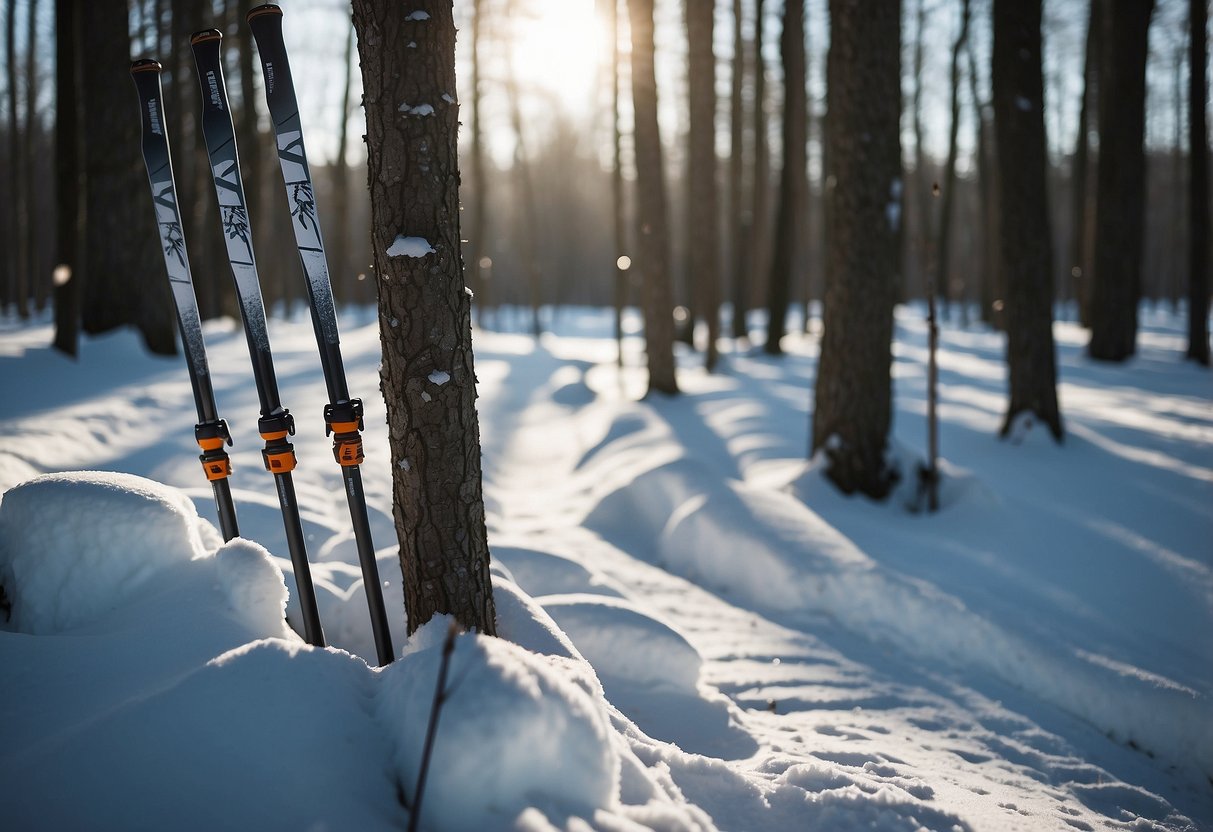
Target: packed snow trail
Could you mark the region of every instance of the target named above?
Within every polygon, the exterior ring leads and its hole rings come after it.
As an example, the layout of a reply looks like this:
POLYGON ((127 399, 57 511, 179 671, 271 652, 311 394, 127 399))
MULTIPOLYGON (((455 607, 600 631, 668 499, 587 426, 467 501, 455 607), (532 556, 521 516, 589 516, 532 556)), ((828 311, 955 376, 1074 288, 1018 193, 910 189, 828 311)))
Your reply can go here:
MULTIPOLYGON (((976 796, 999 805, 1009 825, 1080 825, 1133 816, 1182 829, 1188 822, 1168 799, 1131 783, 1160 783, 1159 793, 1208 813, 1209 795, 1200 793, 1199 775, 1172 785, 1145 756, 1108 738, 1079 718, 1037 698, 1074 706, 1083 692, 1099 694, 1097 679, 1071 693, 1067 674, 1050 693, 1035 662, 1051 655, 1040 642, 1015 643, 1016 635, 971 614, 927 583, 878 569, 851 542, 825 526, 814 539, 837 556, 806 563, 762 547, 794 526, 797 535, 821 520, 805 513, 770 511, 790 498, 781 491, 733 488, 749 498, 749 516, 696 496, 720 488, 704 456, 718 468, 758 471, 760 483, 771 474, 752 458, 762 442, 742 444, 726 434, 706 443, 710 418, 689 429, 687 415, 703 405, 692 395, 628 406, 612 399, 626 385, 610 367, 591 364, 592 343, 577 356, 570 338, 545 344, 562 352, 558 358, 541 347, 512 361, 513 374, 547 382, 505 385, 504 396, 530 396, 531 402, 505 402, 504 411, 526 417, 486 472, 494 492, 507 496, 494 528, 498 559, 509 565, 515 551, 574 553, 589 570, 586 593, 611 587, 675 625, 704 655, 703 677, 747 710, 743 722, 752 737, 772 736, 749 764, 752 773, 770 768, 762 752, 795 759, 785 734, 796 736, 800 755, 900 777, 918 767, 924 788, 906 791, 912 798, 936 792, 935 805, 965 805, 976 796), (692 487, 659 472, 687 465, 692 487), (627 551, 605 541, 586 527, 599 528, 627 551), (680 528, 697 515, 704 530, 680 528), (925 632, 940 637, 929 644, 915 643, 925 632), (860 568, 838 572, 838 558, 860 568), (832 573, 844 583, 827 592, 832 573), (741 459, 730 458, 729 447, 742 447, 741 459), (694 578, 694 584, 679 580, 667 570, 694 578), (836 715, 862 713, 858 723, 836 715), (873 593, 866 602, 853 591, 873 593), (655 471, 651 489, 643 481, 655 471)), ((1148 684, 1140 686, 1141 707, 1112 701, 1110 719, 1159 717, 1164 738, 1199 761, 1206 750, 1208 700, 1148 684)), ((714 756, 730 759, 721 720, 701 706, 699 727, 689 728, 659 709, 651 720, 639 709, 629 713, 657 738, 679 743, 679 734, 715 738, 714 756)), ((544 578, 520 584, 544 603, 544 578)), ((1057 657, 1054 672, 1074 671, 1057 657)), ((757 386, 743 375, 739 386, 757 386)))

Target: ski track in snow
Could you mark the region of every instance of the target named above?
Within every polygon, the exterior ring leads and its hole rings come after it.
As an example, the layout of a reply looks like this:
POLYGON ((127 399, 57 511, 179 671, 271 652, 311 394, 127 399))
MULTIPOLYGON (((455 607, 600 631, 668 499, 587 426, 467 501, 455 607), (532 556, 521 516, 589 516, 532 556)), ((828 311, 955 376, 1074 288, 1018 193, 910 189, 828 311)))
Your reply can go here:
MULTIPOLYGON (((1165 528, 1147 512, 1164 503, 1180 516, 1207 516, 1213 468, 1211 397, 1186 377, 1167 329, 1144 328, 1141 355, 1130 370, 1085 366, 1073 327, 1060 326, 1058 339, 1070 461, 1032 433, 1014 451, 994 441, 1004 381, 997 335, 945 328, 941 372, 944 456, 975 470, 952 469, 943 513, 934 522, 822 494, 819 475, 802 461, 816 347, 797 337, 784 364, 746 353, 725 356, 732 368, 714 378, 693 369, 694 354, 681 355, 686 396, 638 403, 643 375, 610 367, 614 345, 606 338, 475 333, 488 522, 496 569, 544 607, 596 668, 622 736, 633 764, 667 771, 670 791, 706 811, 719 829, 1213 829, 1213 783, 1192 759, 1168 759, 1181 749, 1136 749, 1058 695, 1049 698, 1028 680, 1000 676, 998 661, 975 667, 963 650, 920 641, 939 622, 905 606, 905 633, 838 604, 830 580, 876 580, 913 600, 920 589, 950 608, 951 619, 1023 640, 1031 649, 1086 652, 1114 678, 1117 662, 1142 679, 1142 704, 1169 683, 1198 692, 1194 713, 1211 716, 1208 623, 1213 613, 1211 552, 1192 545, 1191 529, 1165 528), (1033 505, 1034 477, 1055 469, 1088 533, 1074 545, 1107 541, 1107 552, 1074 553, 1072 572, 1027 550, 1021 564, 971 546, 965 518, 1015 524, 1004 493, 1042 518, 1046 531, 1071 529, 1049 518, 1048 488, 1033 505), (794 540, 780 524, 811 522, 792 496, 815 508, 823 556, 801 563, 785 551, 759 561, 747 539, 794 540), (1097 572, 1099 557, 1131 551, 1156 566, 1135 600, 1097 572), (1133 493, 1079 489, 1081 478, 1065 465, 1139 482, 1126 488, 1164 495, 1135 508, 1133 493), (680 502, 655 528, 629 500, 647 483, 680 502), (1147 621, 1168 574, 1186 590, 1159 621, 1147 621), (884 524, 910 535, 907 544, 938 556, 898 558, 884 524), (672 662, 666 682, 644 676, 655 660, 627 654, 648 649, 672 662), (1142 626, 1137 635, 1108 618, 1112 597, 1142 626), (698 492, 673 490, 688 472, 717 484, 698 492), (729 536, 687 538, 714 518, 729 536), (1017 463, 999 471, 990 460, 1015 453, 1017 463), (1150 391, 1133 387, 1145 372, 1152 372, 1150 391), (1189 627, 1188 645, 1171 642, 1189 627), (1154 639, 1170 640, 1152 658, 1154 639)), ((0 405, 0 491, 43 471, 95 468, 138 473, 183 488, 212 520, 209 488, 199 485, 188 382, 180 361, 145 358, 125 333, 92 340, 70 367, 47 350, 48 327, 0 332, 0 381, 35 389, 0 405)), ((307 322, 273 322, 278 382, 299 426, 296 482, 326 630, 332 643, 373 656, 340 487, 320 416, 326 398, 307 322)), ((268 473, 262 471, 244 338, 228 323, 210 323, 206 332, 220 413, 233 427, 234 484, 243 534, 282 556, 286 550, 268 473)), ((376 397, 378 355, 373 310, 342 326, 351 392, 367 402, 367 493, 389 604, 398 603, 383 406, 376 397)), ((915 442, 922 416, 922 322, 903 311, 895 354, 898 440, 915 442)), ((1006 535, 1030 550, 1033 530, 1007 526, 1006 535)), ((606 330, 605 317, 584 314, 580 327, 606 330)), ((643 361, 636 339, 628 340, 630 368, 643 361)), ((1190 726, 1196 738, 1213 722, 1190 726)))

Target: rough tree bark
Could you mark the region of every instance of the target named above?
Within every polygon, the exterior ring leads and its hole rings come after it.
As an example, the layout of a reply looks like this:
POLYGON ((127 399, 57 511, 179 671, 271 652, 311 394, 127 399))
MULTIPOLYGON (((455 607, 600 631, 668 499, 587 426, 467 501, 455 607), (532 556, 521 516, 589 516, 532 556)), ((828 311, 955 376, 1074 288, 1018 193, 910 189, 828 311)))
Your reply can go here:
POLYGON ((464 626, 494 635, 495 619, 483 501, 479 436, 470 319, 471 300, 463 281, 459 226, 455 31, 452 3, 435 0, 405 5, 353 0, 353 10, 364 89, 372 218, 371 241, 379 292, 380 329, 383 351, 381 382, 386 405, 392 458, 394 507, 410 633, 438 613, 451 613, 464 626))
POLYGON ((827 61, 827 175, 834 183, 828 192, 830 233, 827 245, 827 276, 823 315, 824 330, 815 393, 815 408, 812 424, 812 451, 825 450, 828 477, 845 493, 861 492, 877 499, 886 496, 898 477, 884 458, 891 421, 891 348, 898 254, 895 227, 900 196, 898 187, 902 173, 899 130, 900 112, 900 3, 869 4, 860 0, 830 0, 831 41, 827 61))
POLYGON ((634 139, 637 174, 637 194, 636 217, 638 265, 643 276, 645 334, 648 374, 648 393, 678 394, 673 353, 674 329, 673 325, 667 200, 658 117, 654 33, 654 0, 628 0, 632 55, 631 68, 635 132, 634 139))
POLYGON ((1210 289, 1209 256, 1209 154, 1206 106, 1207 96, 1207 0, 1190 0, 1189 114, 1190 158, 1189 183, 1190 250, 1189 271, 1189 317, 1187 357, 1205 366, 1210 365, 1210 350, 1208 320, 1210 289))
POLYGON ((707 371, 714 371, 718 358, 720 287, 720 242, 716 171, 715 130, 716 101, 715 82, 715 58, 713 50, 714 0, 687 0, 685 12, 689 53, 688 60, 689 107, 687 239, 689 267, 694 306, 706 322, 708 338, 704 360, 707 371))
POLYGON ((1091 358, 1108 361, 1122 361, 1135 354, 1138 304, 1140 299, 1145 217, 1145 156, 1143 144, 1145 123, 1146 65, 1148 54, 1148 31, 1154 0, 1124 0, 1116 4, 1115 13, 1102 15, 1103 34, 1098 92, 1100 143, 1095 210, 1095 258, 1091 305, 1091 337, 1087 348, 1091 358))
POLYGON ((799 261, 797 255, 799 245, 808 233, 804 223, 804 208, 807 191, 807 118, 804 0, 786 0, 784 8, 781 55, 784 71, 784 108, 782 128, 783 162, 780 181, 780 194, 768 287, 768 331, 764 349, 767 354, 782 355, 781 340, 785 333, 794 267, 799 261))
POLYGON ((1052 245, 1046 177, 1047 157, 1043 102, 1041 0, 995 0, 993 15, 993 48, 992 73, 1000 211, 1000 271, 1005 289, 1009 405, 1001 433, 1006 436, 1021 414, 1032 414, 1047 425, 1058 442, 1063 434, 1056 393, 1055 349, 1052 331, 1052 245))

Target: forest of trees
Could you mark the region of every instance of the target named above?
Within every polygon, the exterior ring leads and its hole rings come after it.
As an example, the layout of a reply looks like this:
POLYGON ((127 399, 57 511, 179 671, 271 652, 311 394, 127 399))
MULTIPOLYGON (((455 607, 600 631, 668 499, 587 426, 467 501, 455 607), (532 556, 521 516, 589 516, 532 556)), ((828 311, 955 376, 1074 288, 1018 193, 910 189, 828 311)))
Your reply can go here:
MULTIPOLYGON (((1051 0, 1035 4, 999 0, 905 0, 882 49, 863 47, 864 70, 896 58, 896 80, 878 94, 848 93, 836 54, 854 3, 779 0, 595 0, 603 47, 587 116, 563 111, 550 92, 520 82, 514 40, 545 13, 539 0, 457 0, 458 69, 464 279, 476 296, 473 319, 480 325, 538 331, 565 304, 642 305, 653 390, 676 391, 670 342, 695 342, 715 366, 717 332, 748 337, 740 312, 766 310, 771 332, 764 348, 778 354, 780 335, 791 325, 810 327, 810 302, 830 310, 830 281, 850 274, 834 250, 836 232, 847 239, 836 203, 856 196, 840 193, 835 168, 862 137, 845 134, 830 143, 835 116, 846 124, 850 94, 892 117, 890 180, 874 198, 894 219, 892 256, 879 255, 893 300, 936 299, 939 316, 1008 329, 1013 401, 1007 420, 1020 408, 1034 412, 1061 436, 1055 402, 1034 385, 1053 386, 1048 324, 1054 314, 1081 320, 1092 332, 1089 354, 1096 359, 1119 361, 1133 354, 1140 301, 1191 310, 1191 359, 1208 362, 1207 8, 1201 1, 1051 0), (999 70, 1000 27, 1032 67, 1015 58, 999 70)), ((80 335, 136 326, 150 349, 173 351, 172 323, 145 205, 128 195, 141 193, 136 121, 125 59, 144 54, 159 56, 163 65, 177 177, 203 317, 234 312, 232 295, 217 257, 222 248, 212 216, 198 124, 197 87, 184 45, 190 33, 213 25, 228 34, 227 68, 258 251, 290 250, 287 214, 273 185, 272 146, 244 15, 257 0, 6 0, 0 178, 9 197, 0 204, 0 297, 5 316, 51 315, 56 321, 56 347, 79 350, 80 335)), ((315 164, 319 204, 325 207, 335 296, 343 303, 374 303, 364 135, 350 6, 337 0, 299 0, 291 12, 313 30, 314 62, 323 65, 327 164, 315 164)), ((297 309, 305 295, 289 258, 261 257, 264 292, 272 310, 297 309)))

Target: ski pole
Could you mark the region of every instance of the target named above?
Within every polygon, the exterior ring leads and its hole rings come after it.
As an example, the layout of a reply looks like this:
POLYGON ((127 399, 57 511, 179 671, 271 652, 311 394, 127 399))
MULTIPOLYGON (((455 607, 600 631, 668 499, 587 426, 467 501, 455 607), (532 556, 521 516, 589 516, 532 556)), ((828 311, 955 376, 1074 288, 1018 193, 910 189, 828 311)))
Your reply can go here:
POLYGON ((142 152, 147 170, 162 252, 170 285, 198 417, 194 436, 203 452, 199 458, 213 491, 222 535, 226 541, 239 535, 236 513, 228 479, 232 469, 224 446, 233 444, 226 422, 218 416, 178 205, 162 101, 161 64, 150 58, 133 62, 130 70, 138 94, 142 126, 142 152))
POLYGON ((203 100, 202 128, 220 212, 228 259, 234 280, 260 404, 259 432, 265 443, 262 453, 265 466, 274 476, 301 605, 306 640, 317 647, 325 645, 291 472, 298 461, 287 437, 294 434, 294 417, 281 404, 272 358, 236 144, 226 92, 221 57, 221 32, 211 29, 193 34, 191 43, 203 100))
POLYGON ((334 300, 303 139, 299 110, 282 32, 282 11, 278 5, 267 4, 252 9, 246 17, 255 39, 263 69, 265 94, 275 133, 277 150, 292 216, 292 224, 309 297, 311 316, 329 398, 324 414, 327 435, 332 433, 334 456, 341 469, 361 567, 379 664, 386 665, 395 658, 369 524, 360 466, 364 458, 362 442, 363 410, 361 399, 350 398, 340 347, 334 300))

